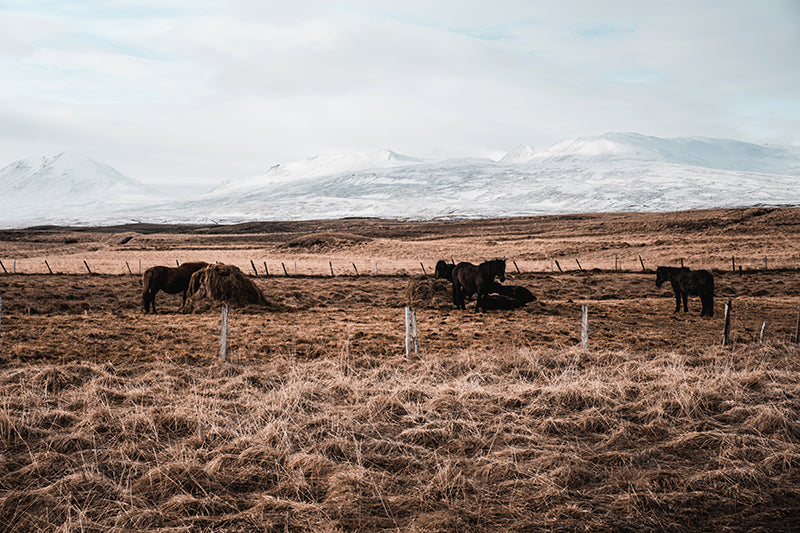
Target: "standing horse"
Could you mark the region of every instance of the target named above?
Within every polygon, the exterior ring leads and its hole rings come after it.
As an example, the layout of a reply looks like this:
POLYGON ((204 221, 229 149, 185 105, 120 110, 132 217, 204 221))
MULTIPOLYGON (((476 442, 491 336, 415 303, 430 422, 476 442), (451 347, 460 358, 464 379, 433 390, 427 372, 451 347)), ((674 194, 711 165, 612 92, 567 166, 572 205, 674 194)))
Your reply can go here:
POLYGON ((151 308, 153 313, 156 313, 155 298, 157 292, 161 290, 169 294, 173 294, 182 293, 182 304, 185 303, 187 290, 192 274, 208 265, 208 263, 202 262, 188 262, 177 267, 155 266, 147 269, 142 276, 142 284, 143 290, 142 295, 143 309, 146 314, 151 308))
POLYGON ((477 266, 468 262, 461 262, 455 266, 452 273, 453 293, 453 302, 457 308, 466 309, 464 300, 477 292, 476 311, 485 310, 484 300, 497 277, 501 282, 505 281, 505 273, 506 263, 504 259, 486 261, 477 266))
POLYGON ((665 281, 670 281, 675 295, 676 304, 675 312, 679 312, 682 300, 684 312, 688 311, 687 303, 688 295, 696 295, 700 297, 702 308, 700 316, 713 316, 714 280, 712 274, 705 270, 692 271, 688 268, 658 266, 657 269, 656 286, 660 288, 665 281))

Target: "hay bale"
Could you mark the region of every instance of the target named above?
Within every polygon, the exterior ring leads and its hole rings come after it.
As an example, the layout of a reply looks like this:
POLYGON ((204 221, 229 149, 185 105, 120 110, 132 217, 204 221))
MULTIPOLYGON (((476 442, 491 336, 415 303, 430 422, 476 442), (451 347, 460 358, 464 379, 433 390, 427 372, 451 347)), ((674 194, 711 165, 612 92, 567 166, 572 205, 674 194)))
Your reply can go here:
POLYGON ((406 289, 406 301, 408 306, 418 308, 432 308, 437 309, 452 308, 452 282, 442 279, 437 279, 423 275, 419 275, 411 278, 406 289))
POLYGON ((224 302, 232 306, 241 308, 250 307, 275 307, 269 303, 260 289, 237 266, 222 264, 213 264, 197 271, 190 278, 186 301, 182 308, 182 312, 202 312, 217 307, 224 302))

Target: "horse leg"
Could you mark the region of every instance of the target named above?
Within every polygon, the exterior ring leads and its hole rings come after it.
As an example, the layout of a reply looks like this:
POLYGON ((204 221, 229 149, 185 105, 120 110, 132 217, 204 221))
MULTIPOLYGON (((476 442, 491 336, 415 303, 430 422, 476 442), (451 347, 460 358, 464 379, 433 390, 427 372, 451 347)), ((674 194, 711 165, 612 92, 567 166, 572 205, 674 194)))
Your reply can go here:
POLYGON ((687 292, 683 292, 682 295, 682 297, 684 312, 688 312, 688 294, 687 292))
POLYGON ((679 291, 675 291, 675 295, 676 305, 674 313, 675 312, 676 313, 680 311, 681 297, 680 293, 679 291))

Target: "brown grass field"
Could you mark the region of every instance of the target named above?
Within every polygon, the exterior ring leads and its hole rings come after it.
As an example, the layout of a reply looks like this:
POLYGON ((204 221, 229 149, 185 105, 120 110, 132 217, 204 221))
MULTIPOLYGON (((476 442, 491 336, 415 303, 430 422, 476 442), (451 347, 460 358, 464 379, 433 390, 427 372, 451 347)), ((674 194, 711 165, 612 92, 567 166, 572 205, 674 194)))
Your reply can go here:
POLYGON ((0 336, 0 531, 162 531, 797 531, 800 527, 800 350, 794 342, 800 304, 800 208, 756 208, 649 214, 600 214, 489 220, 413 222, 361 219, 198 227, 36 228, 0 232, 0 336), (159 314, 142 314, 139 269, 177 261, 217 261, 238 266, 264 291, 268 307, 231 307, 227 361, 220 361, 220 305, 202 313, 179 312, 180 296, 158 294, 159 314), (426 278, 439 258, 473 261, 507 256, 509 284, 525 285, 538 300, 514 311, 456 311, 445 286, 426 278), (654 266, 681 262, 714 272, 716 283, 715 316, 701 319, 699 299, 690 296, 689 313, 676 313, 670 287, 655 288, 654 266), (421 354, 405 357, 404 305, 417 309, 421 354), (723 307, 732 302, 731 346, 722 347, 723 307), (589 308, 589 348, 581 349, 580 306, 589 308), (408 290, 422 284, 439 290, 424 298, 408 290))

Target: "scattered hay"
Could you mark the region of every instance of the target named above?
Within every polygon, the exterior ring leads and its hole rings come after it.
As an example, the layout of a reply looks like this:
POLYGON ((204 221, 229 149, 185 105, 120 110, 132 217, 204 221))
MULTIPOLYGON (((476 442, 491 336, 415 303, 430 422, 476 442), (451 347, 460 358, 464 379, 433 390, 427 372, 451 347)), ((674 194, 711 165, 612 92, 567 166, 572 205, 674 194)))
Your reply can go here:
POLYGON ((235 265, 215 264, 206 267, 194 273, 189 282, 186 301, 181 309, 184 312, 194 313, 203 312, 218 307, 222 302, 239 308, 254 307, 276 307, 267 301, 261 290, 235 265))
POLYGON ((371 241, 372 239, 361 235, 346 233, 328 232, 303 235, 289 241, 283 245, 288 248, 302 249, 312 251, 320 251, 345 248, 351 247, 362 243, 371 241))
POLYGON ((406 301, 407 305, 415 308, 422 308, 439 309, 452 307, 451 282, 441 279, 437 279, 423 275, 419 275, 411 278, 406 289, 406 301))

